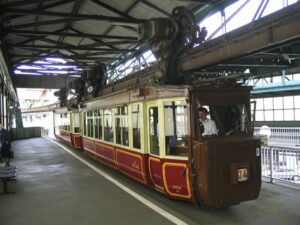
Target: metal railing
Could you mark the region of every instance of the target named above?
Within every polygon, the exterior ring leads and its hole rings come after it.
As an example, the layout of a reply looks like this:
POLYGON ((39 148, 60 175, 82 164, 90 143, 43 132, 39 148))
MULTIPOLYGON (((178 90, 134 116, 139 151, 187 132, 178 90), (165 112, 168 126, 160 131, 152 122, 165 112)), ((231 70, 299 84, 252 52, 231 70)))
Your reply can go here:
MULTIPOLYGON (((300 147, 300 128, 282 127, 268 127, 270 136, 266 140, 268 145, 271 146, 281 146, 296 147, 300 147)), ((261 127, 255 127, 254 130, 254 135, 256 136, 260 136, 261 131, 261 127)))
POLYGON ((262 176, 269 179, 271 183, 278 180, 292 184, 300 184, 300 148, 294 148, 274 146, 262 146, 261 149, 262 174, 262 176))

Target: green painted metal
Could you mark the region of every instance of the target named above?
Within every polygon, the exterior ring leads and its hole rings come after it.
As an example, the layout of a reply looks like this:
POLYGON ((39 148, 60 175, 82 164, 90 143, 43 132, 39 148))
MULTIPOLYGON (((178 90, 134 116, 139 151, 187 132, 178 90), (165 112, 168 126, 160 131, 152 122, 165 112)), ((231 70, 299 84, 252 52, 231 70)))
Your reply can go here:
POLYGON ((294 91, 298 93, 300 89, 300 81, 291 81, 287 82, 280 82, 265 84, 260 85, 256 85, 251 92, 251 94, 256 95, 254 94, 269 93, 279 92, 288 91, 294 91))
POLYGON ((19 107, 15 109, 15 114, 16 124, 16 128, 23 128, 23 124, 21 111, 19 107))

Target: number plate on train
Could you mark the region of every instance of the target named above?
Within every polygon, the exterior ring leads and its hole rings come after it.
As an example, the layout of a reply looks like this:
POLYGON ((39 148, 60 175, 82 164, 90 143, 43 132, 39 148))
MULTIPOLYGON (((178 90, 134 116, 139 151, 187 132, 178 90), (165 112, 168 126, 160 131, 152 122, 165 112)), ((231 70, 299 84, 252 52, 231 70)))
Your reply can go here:
POLYGON ((248 169, 246 168, 241 168, 237 169, 237 178, 238 182, 244 182, 248 180, 248 169))

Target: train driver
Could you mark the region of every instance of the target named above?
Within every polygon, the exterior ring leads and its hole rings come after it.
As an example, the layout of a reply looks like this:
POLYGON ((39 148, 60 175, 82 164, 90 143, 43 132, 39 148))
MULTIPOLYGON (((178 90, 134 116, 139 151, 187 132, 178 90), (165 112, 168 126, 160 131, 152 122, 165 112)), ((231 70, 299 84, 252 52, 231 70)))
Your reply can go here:
POLYGON ((202 107, 199 107, 198 110, 198 114, 199 118, 200 128, 202 135, 202 136, 217 135, 218 133, 215 122, 207 117, 208 112, 206 108, 202 107))

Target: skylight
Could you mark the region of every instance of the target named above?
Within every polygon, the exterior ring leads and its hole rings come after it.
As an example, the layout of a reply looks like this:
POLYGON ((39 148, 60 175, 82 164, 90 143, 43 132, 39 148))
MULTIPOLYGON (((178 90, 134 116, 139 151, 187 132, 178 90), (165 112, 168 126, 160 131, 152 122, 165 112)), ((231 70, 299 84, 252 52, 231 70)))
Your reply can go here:
POLYGON ((55 62, 66 64, 67 62, 67 61, 61 58, 49 57, 45 58, 46 61, 50 61, 55 62))
POLYGON ((15 70, 14 72, 15 74, 19 74, 22 75, 20 74, 33 75, 41 75, 43 74, 32 72, 26 72, 19 70, 15 70))
POLYGON ((293 4, 297 2, 297 0, 284 0, 280 1, 276 0, 269 0, 265 1, 259 0, 239 0, 225 8, 223 14, 219 11, 205 18, 199 23, 200 27, 206 27, 208 33, 206 40, 209 40, 220 36, 226 33, 236 29, 242 26, 250 23, 262 17, 266 16, 283 8, 293 4))
POLYGON ((23 64, 18 65, 15 69, 14 71, 15 75, 70 75, 74 75, 71 77, 80 77, 80 71, 82 71, 82 68, 79 68, 77 65, 69 63, 65 60, 61 58, 55 57, 45 57, 44 59, 40 59, 35 61, 31 63, 23 64))

